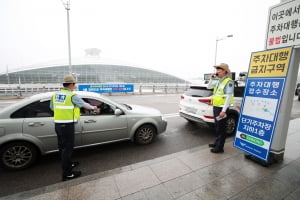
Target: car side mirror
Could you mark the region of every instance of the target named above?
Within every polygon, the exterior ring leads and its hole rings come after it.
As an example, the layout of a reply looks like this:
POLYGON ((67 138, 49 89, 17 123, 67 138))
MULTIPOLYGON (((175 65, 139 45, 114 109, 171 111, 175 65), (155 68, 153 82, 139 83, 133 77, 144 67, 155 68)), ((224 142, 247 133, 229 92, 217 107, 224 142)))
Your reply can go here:
POLYGON ((118 109, 115 109, 114 114, 117 116, 119 116, 123 114, 123 113, 120 109, 116 108, 118 109))

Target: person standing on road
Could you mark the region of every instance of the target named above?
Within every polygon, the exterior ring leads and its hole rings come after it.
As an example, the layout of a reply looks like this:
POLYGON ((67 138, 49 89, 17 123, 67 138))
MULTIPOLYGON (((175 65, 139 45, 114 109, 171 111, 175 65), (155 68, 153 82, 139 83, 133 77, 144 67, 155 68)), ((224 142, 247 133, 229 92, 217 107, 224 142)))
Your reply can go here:
POLYGON ((98 111, 97 107, 84 102, 79 96, 72 92, 75 90, 76 86, 75 87, 76 82, 73 76, 68 75, 64 77, 63 84, 64 88, 54 94, 50 102, 50 107, 54 112, 55 131, 57 135, 58 141, 58 147, 61 158, 62 171, 62 180, 64 181, 76 178, 81 175, 81 171, 73 171, 73 167, 74 168, 79 165, 79 162, 72 162, 72 157, 74 144, 75 134, 75 124, 78 120, 80 116, 80 108, 83 107, 87 109, 98 111))
POLYGON ((224 153, 224 146, 226 137, 225 118, 226 120, 229 105, 234 103, 233 95, 234 87, 234 83, 232 79, 227 76, 231 73, 228 64, 222 63, 213 67, 216 69, 216 74, 212 75, 209 83, 207 89, 213 89, 212 103, 213 107, 213 112, 215 121, 216 133, 216 141, 208 146, 212 148, 211 151, 213 153, 224 153), (215 75, 220 79, 217 81, 213 81, 215 75))

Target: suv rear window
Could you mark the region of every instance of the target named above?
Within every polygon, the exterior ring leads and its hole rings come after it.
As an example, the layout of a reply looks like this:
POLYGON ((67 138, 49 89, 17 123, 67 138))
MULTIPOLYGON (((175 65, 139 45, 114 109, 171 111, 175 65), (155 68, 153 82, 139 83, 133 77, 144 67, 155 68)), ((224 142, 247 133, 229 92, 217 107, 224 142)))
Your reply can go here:
POLYGON ((208 89, 205 87, 196 86, 192 86, 184 93, 186 96, 199 97, 207 97, 212 96, 213 92, 213 90, 212 89, 208 89))

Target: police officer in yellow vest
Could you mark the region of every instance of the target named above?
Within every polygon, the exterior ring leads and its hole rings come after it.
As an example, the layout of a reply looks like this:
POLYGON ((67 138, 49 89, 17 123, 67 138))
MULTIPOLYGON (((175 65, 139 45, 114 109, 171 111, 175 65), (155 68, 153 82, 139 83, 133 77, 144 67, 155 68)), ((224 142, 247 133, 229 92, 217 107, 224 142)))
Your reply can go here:
POLYGON ((234 87, 234 82, 228 76, 231 72, 228 65, 222 62, 221 64, 214 66, 216 70, 216 76, 220 79, 216 81, 213 81, 215 75, 212 75, 209 83, 207 89, 213 89, 212 103, 213 107, 213 111, 215 120, 216 134, 216 141, 208 146, 212 147, 211 152, 214 153, 224 153, 224 145, 226 137, 225 127, 225 123, 228 109, 229 105, 234 103, 233 95, 234 87))
POLYGON ((78 177, 81 175, 81 171, 73 171, 73 168, 80 164, 77 162, 72 162, 72 157, 74 144, 75 130, 75 124, 78 120, 80 116, 80 108, 83 107, 87 109, 98 111, 97 106, 93 106, 85 102, 72 91, 77 87, 75 86, 76 82, 73 76, 69 75, 64 77, 63 86, 65 87, 53 95, 50 104, 50 108, 54 111, 54 115, 55 129, 57 135, 58 141, 58 147, 61 158, 62 168, 62 180, 64 181, 78 177))

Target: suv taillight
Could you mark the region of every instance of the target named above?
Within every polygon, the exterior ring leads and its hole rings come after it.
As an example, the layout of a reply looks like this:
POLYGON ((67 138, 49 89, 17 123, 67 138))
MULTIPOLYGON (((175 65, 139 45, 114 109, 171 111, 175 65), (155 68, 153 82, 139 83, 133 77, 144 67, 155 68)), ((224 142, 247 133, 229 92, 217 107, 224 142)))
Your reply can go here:
POLYGON ((184 97, 185 96, 181 95, 181 99, 184 99, 184 97))
POLYGON ((208 99, 198 99, 198 101, 202 103, 209 104, 210 106, 211 102, 211 99, 210 98, 208 99))
POLYGON ((210 119, 214 119, 214 116, 210 116, 204 115, 204 117, 210 119))

